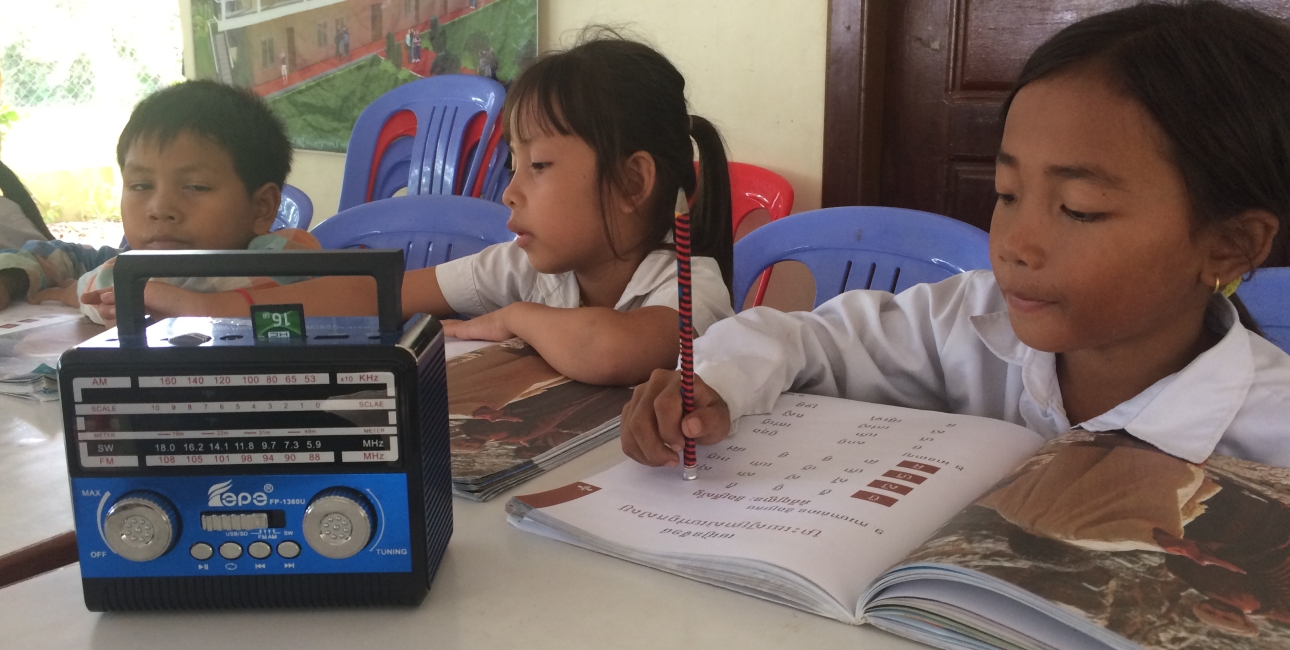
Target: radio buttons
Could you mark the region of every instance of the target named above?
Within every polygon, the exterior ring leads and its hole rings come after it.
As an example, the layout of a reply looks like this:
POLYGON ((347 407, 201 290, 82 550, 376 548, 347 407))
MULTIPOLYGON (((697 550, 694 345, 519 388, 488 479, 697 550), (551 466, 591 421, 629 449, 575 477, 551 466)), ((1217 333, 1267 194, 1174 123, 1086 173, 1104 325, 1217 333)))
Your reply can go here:
POLYGON ((306 509, 302 526, 305 540, 313 550, 326 557, 334 559, 343 559, 358 553, 370 541, 375 518, 367 499, 356 491, 342 488, 335 488, 324 491, 315 497, 306 509))
POLYGON ((257 541, 251 543, 248 547, 247 551, 250 556, 255 559, 263 559, 268 557, 272 552, 272 548, 268 543, 261 541, 257 541))
POLYGON ((140 491, 126 494, 109 508, 103 523, 103 532, 106 543, 112 551, 129 560, 142 562, 152 560, 166 553, 177 535, 178 517, 173 507, 165 498, 152 492, 140 491))
POLYGON ((282 557, 288 559, 293 559, 299 555, 301 548, 298 543, 291 541, 284 541, 279 544, 277 548, 278 554, 282 557))
POLYGON ((213 548, 209 544, 202 542, 194 543, 190 548, 190 555, 195 559, 201 561, 209 560, 213 556, 214 552, 213 548))
POLYGON ((228 560, 233 560, 237 559, 242 555, 243 549, 237 542, 224 542, 219 547, 219 554, 224 558, 228 560))

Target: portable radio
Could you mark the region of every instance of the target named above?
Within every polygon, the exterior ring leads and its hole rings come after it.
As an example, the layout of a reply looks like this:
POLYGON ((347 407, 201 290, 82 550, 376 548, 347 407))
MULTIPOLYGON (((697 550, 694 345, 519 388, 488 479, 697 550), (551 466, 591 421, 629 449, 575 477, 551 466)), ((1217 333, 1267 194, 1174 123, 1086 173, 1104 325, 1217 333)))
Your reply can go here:
POLYGON ((447 402, 442 329, 436 319, 422 315, 401 328, 402 251, 124 252, 115 263, 118 326, 66 352, 60 359, 59 376, 67 454, 85 602, 91 611, 197 608, 417 604, 424 598, 452 532, 447 402), (153 277, 357 275, 376 278, 379 317, 304 317, 297 306, 269 307, 268 329, 248 318, 172 318, 144 327, 143 287, 153 277))

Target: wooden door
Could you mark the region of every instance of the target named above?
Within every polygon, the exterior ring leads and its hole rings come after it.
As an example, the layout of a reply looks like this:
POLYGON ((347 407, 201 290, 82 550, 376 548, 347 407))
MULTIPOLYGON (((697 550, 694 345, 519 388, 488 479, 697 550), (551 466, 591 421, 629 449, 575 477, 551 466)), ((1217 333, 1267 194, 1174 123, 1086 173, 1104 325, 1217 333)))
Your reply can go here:
POLYGON ((382 5, 378 3, 371 5, 371 37, 370 42, 384 41, 384 34, 382 5))
MULTIPOLYGON (((1137 2, 1132 0, 831 0, 826 76, 825 155, 822 195, 823 205, 889 205, 945 214, 987 230, 994 203, 993 163, 1002 131, 1001 105, 1030 53, 1046 39, 1075 20, 1137 2)), ((1290 8, 1283 0, 1257 0, 1246 3, 1284 18, 1290 18, 1290 8)))
POLYGON ((293 72, 297 70, 297 51, 294 27, 288 27, 286 31, 287 57, 288 71, 293 72))

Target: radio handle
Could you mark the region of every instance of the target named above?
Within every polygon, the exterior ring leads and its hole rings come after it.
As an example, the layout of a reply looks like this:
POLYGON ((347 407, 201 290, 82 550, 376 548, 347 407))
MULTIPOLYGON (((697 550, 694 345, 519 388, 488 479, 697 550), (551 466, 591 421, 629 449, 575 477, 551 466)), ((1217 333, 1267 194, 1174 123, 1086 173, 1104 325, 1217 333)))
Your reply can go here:
POLYGON ((361 250, 223 251, 126 251, 116 258, 114 269, 118 335, 119 339, 141 339, 145 333, 143 294, 146 283, 153 278, 180 277, 281 276, 369 276, 376 280, 379 326, 382 333, 398 333, 402 326, 401 291, 404 270, 403 251, 398 249, 361 250))

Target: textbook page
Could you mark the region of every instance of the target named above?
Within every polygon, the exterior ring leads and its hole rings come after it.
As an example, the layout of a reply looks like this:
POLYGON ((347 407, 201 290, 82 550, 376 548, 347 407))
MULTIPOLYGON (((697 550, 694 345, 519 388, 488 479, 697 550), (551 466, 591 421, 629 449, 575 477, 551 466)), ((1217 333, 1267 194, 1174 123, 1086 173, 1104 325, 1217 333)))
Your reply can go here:
POLYGON ((1122 431, 1094 433, 1074 430, 1055 438, 968 507, 961 511, 873 585, 866 607, 868 621, 881 628, 918 639, 914 630, 935 626, 944 647, 973 647, 979 631, 1024 648, 1146 648, 1152 650, 1270 650, 1290 647, 1290 470, 1215 454, 1199 465, 1170 456, 1122 431))
POLYGON ((780 396, 771 414, 740 418, 728 440, 699 450, 699 479, 683 482, 679 468, 650 468, 628 461, 588 479, 544 493, 515 497, 509 506, 512 522, 521 528, 856 624, 858 603, 868 584, 926 539, 937 528, 1037 450, 1044 440, 1028 429, 995 420, 869 404, 841 399, 789 393, 780 396))

